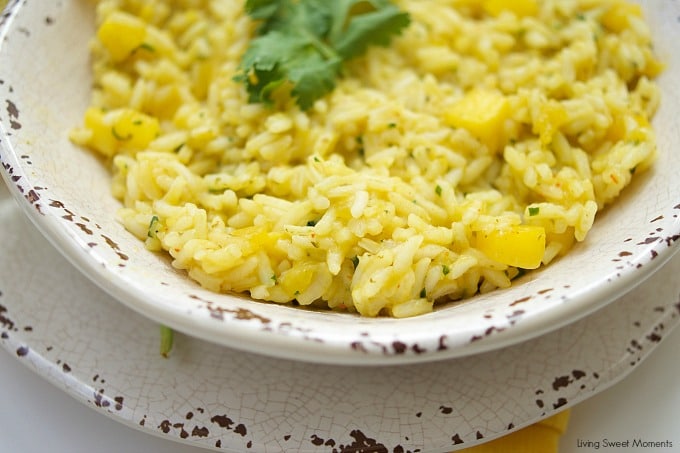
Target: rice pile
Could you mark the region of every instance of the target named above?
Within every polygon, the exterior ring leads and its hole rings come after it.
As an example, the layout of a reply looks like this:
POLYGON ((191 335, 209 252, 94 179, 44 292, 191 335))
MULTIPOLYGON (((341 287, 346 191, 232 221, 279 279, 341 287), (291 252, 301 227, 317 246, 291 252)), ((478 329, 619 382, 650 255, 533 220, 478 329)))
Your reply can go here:
POLYGON ((249 103, 243 86, 233 79, 256 26, 244 12, 244 0, 100 0, 97 5, 98 34, 91 44, 95 85, 83 125, 71 132, 72 141, 103 154, 112 163, 112 193, 123 202, 119 220, 151 250, 168 252, 174 265, 211 291, 248 293, 255 299, 320 307, 372 316, 408 317, 431 311, 437 304, 507 287, 521 271, 546 265, 569 251, 575 241, 584 241, 598 211, 616 199, 633 176, 651 165, 657 148, 649 122, 659 102, 658 87, 651 81, 662 69, 653 52, 649 30, 638 7, 619 0, 399 0, 394 2, 411 15, 412 24, 386 48, 371 48, 366 55, 352 61, 334 91, 303 112, 289 98, 281 97, 274 107, 249 103))

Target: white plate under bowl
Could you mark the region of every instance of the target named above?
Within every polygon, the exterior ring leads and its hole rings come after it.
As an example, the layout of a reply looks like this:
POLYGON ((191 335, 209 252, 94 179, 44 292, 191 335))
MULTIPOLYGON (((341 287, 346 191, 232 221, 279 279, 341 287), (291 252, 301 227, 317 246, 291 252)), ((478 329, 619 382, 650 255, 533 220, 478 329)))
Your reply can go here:
POLYGON ((354 453, 369 451, 435 452, 452 451, 491 440, 570 407, 606 389, 633 371, 680 322, 680 254, 643 284, 598 312, 539 338, 509 347, 468 357, 428 363, 378 367, 325 365, 269 358, 178 335, 176 346, 167 360, 159 355, 159 326, 109 297, 65 261, 23 217, 11 201, 2 201, 2 187, 0 183, 0 310, 0 346, 22 363, 92 409, 129 426, 171 440, 222 451, 321 453, 331 451, 354 453))
POLYGON ((652 25, 658 52, 669 65, 660 80, 663 92, 662 106, 653 124, 658 132, 659 160, 651 171, 637 176, 614 207, 600 214, 587 240, 547 269, 529 274, 510 289, 498 291, 415 318, 398 320, 361 318, 354 315, 310 311, 208 292, 171 267, 166 259, 149 252, 113 218, 119 204, 110 195, 108 171, 94 155, 69 143, 66 132, 80 122, 90 96, 88 41, 94 32, 92 3, 74 0, 55 2, 12 1, 0 21, 0 160, 3 176, 27 214, 49 240, 87 276, 114 297, 145 316, 196 337, 235 348, 297 360, 341 364, 389 364, 421 362, 462 356, 506 346, 541 335, 595 311, 632 289, 659 268, 676 251, 680 228, 680 164, 675 151, 680 142, 680 132, 677 119, 680 115, 680 57, 676 44, 680 39, 680 6, 677 1, 641 2, 652 25))

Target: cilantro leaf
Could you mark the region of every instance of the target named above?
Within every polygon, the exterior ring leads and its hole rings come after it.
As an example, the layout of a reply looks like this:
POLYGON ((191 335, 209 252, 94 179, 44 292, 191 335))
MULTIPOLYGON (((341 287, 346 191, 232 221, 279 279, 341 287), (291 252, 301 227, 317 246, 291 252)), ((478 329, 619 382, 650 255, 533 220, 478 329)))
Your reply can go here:
POLYGON ((410 19, 408 15, 403 13, 395 6, 388 1, 384 0, 363 1, 359 0, 337 0, 333 2, 336 13, 333 16, 335 20, 329 38, 332 45, 343 58, 350 59, 358 56, 364 53, 370 45, 387 46, 393 36, 409 25, 410 19), (352 15, 353 8, 362 6, 368 10, 361 14, 352 15))
POLYGON ((246 11, 254 19, 260 21, 256 36, 251 42, 242 59, 236 79, 246 85, 250 102, 272 103, 272 93, 286 83, 292 85, 291 94, 302 109, 309 109, 314 102, 334 89, 336 80, 341 74, 343 62, 361 55, 372 45, 388 45, 392 37, 400 33, 411 22, 408 14, 401 11, 388 0, 247 0, 246 11))
POLYGON ((248 0, 246 4, 246 11, 254 20, 269 20, 275 16, 278 12, 280 7, 282 6, 281 3, 269 0, 248 0))
POLYGON ((305 110, 311 107, 318 97, 333 90, 335 84, 335 80, 340 71, 342 59, 338 58, 327 59, 321 58, 317 55, 310 55, 302 61, 293 60, 286 65, 288 78, 293 84, 292 95, 297 98, 297 102, 300 107, 305 110))

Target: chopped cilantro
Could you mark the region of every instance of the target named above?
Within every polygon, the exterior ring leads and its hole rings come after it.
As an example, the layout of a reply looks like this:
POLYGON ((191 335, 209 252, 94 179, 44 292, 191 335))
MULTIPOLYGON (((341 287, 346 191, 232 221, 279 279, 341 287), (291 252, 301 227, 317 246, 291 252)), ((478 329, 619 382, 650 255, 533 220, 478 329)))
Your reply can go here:
POLYGON ((111 132, 115 139, 119 141, 128 141, 132 139, 132 134, 129 134, 125 136, 123 136, 119 133, 117 131, 114 125, 112 128, 111 126, 111 132))
POLYGON ((138 48, 141 49, 143 49, 149 52, 155 52, 155 48, 150 44, 146 43, 141 43, 138 48))
POLYGON ((154 215, 151 219, 150 223, 148 228, 147 235, 150 238, 157 238, 159 217, 158 219, 158 217, 154 215))
POLYGON ((443 275, 448 275, 450 273, 450 269, 449 266, 445 265, 442 265, 442 269, 443 275))
POLYGON ((172 350, 174 339, 174 331, 170 328, 164 325, 160 325, 160 353, 164 358, 168 357, 171 350, 172 350))
POLYGON ((358 256, 354 256, 351 260, 353 264, 355 269, 358 267, 359 263, 359 258, 358 256))
POLYGON ((309 109, 317 99, 332 91, 345 61, 361 55, 372 45, 385 46, 410 23, 409 15, 387 0, 246 0, 246 10, 253 19, 260 21, 256 36, 251 42, 242 59, 236 80, 245 84, 251 102, 272 103, 272 92, 288 82, 292 87, 291 94, 302 109, 309 109))
POLYGON ((540 208, 538 207, 529 207, 528 210, 529 215, 532 216, 538 215, 540 211, 540 208))

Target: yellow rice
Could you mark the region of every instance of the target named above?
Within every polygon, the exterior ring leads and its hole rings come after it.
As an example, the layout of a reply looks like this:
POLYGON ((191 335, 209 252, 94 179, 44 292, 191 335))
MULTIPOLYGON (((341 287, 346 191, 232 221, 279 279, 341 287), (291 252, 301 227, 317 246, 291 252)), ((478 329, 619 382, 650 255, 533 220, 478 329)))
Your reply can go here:
POLYGON ((98 34, 91 43, 95 85, 83 125, 71 132, 72 141, 100 152, 112 163, 112 193, 123 202, 119 220, 151 250, 170 254, 173 265, 212 291, 249 293, 254 299, 322 307, 364 315, 413 316, 431 311, 438 304, 509 286, 522 267, 544 266, 568 252, 574 241, 584 241, 598 211, 615 200, 634 175, 652 164, 657 147, 649 122, 660 100, 653 78, 662 70, 654 55, 649 30, 637 6, 618 0, 398 0, 394 2, 411 14, 412 25, 387 48, 371 48, 366 55, 351 62, 335 90, 305 112, 282 94, 274 107, 248 103, 244 87, 233 79, 256 26, 244 12, 244 0, 100 0, 97 4, 98 34))

